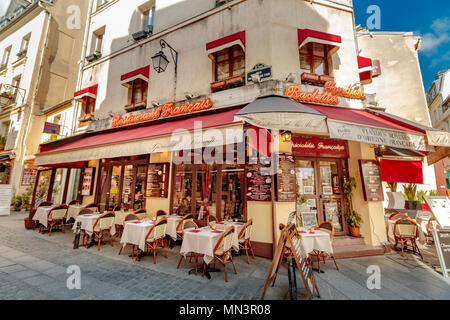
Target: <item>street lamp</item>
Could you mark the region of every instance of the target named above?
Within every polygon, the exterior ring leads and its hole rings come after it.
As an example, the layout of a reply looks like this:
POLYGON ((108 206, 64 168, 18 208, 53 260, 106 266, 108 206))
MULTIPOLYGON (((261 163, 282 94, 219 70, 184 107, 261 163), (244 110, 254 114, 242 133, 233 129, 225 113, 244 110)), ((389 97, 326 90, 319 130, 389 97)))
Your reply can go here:
POLYGON ((152 62, 154 70, 158 73, 164 72, 166 69, 169 62, 168 58, 167 58, 162 49, 163 49, 167 46, 170 49, 173 61, 174 61, 175 67, 175 75, 177 72, 178 52, 171 47, 164 39, 161 39, 160 42, 161 50, 152 57, 152 62))

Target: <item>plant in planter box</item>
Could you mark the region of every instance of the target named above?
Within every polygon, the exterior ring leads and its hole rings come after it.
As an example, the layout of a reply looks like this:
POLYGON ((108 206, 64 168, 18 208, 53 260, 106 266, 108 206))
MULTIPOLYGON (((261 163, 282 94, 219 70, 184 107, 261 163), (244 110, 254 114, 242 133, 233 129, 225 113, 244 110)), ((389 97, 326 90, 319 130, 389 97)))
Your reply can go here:
POLYGON ((403 186, 404 190, 404 194, 405 200, 413 201, 417 200, 417 184, 408 184, 403 186))
POLYGON ((211 83, 211 88, 212 92, 224 89, 226 87, 226 83, 223 79, 222 81, 218 81, 211 83))
POLYGON ((23 200, 22 196, 18 195, 19 196, 14 196, 11 201, 11 206, 13 206, 15 212, 16 211, 20 211, 22 208, 23 200))

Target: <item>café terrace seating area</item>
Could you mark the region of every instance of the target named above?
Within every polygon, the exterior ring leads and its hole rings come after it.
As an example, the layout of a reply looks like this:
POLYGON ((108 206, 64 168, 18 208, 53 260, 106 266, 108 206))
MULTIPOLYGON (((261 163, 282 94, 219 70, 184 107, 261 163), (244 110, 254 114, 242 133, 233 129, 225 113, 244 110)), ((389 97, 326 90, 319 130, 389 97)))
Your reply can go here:
POLYGON ((78 201, 72 201, 67 205, 58 205, 45 200, 38 205, 33 219, 38 227, 38 232, 50 238, 55 238, 80 250, 102 251, 132 260, 138 263, 150 263, 154 265, 164 265, 166 269, 170 264, 174 270, 183 270, 187 273, 209 278, 223 278, 226 282, 239 271, 236 265, 245 265, 250 266, 255 259, 263 260, 255 257, 251 243, 252 220, 244 221, 220 221, 213 215, 208 215, 206 219, 206 226, 200 228, 195 221, 193 214, 177 215, 169 215, 163 210, 158 210, 155 217, 150 217, 145 209, 129 210, 120 205, 115 206, 112 211, 100 212, 99 206, 94 203, 82 204, 78 201), (221 272, 216 274, 212 272, 221 272))

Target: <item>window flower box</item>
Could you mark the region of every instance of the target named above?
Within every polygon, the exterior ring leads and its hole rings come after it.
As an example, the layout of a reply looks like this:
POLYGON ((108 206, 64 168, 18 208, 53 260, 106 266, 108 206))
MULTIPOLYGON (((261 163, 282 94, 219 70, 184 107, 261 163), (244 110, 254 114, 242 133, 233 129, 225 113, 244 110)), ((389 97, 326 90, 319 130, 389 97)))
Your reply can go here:
POLYGON ((88 62, 92 62, 99 59, 102 55, 100 51, 95 51, 94 53, 86 57, 86 59, 88 62))
POLYGON ((243 85, 244 81, 243 77, 241 76, 235 76, 237 77, 233 77, 226 80, 226 87, 228 88, 232 88, 237 87, 243 85))
POLYGON ((16 56, 19 58, 17 59, 20 59, 26 56, 27 52, 27 50, 23 50, 19 52, 18 52, 16 56))
POLYGON ((129 112, 145 109, 146 109, 147 105, 147 103, 146 101, 143 101, 132 104, 126 105, 125 108, 126 111, 129 112))
POLYGON ((310 73, 302 73, 301 78, 302 82, 308 82, 319 83, 321 82, 320 79, 319 75, 310 73))
POLYGON ((94 114, 90 113, 92 114, 87 114, 79 117, 78 121, 81 123, 82 123, 94 120, 94 114))
POLYGON ((329 81, 333 81, 334 83, 334 77, 326 75, 321 75, 319 78, 322 83, 325 83, 329 81))
POLYGON ((220 81, 218 81, 211 83, 211 88, 212 92, 218 91, 224 89, 226 86, 226 81, 224 80, 220 81))

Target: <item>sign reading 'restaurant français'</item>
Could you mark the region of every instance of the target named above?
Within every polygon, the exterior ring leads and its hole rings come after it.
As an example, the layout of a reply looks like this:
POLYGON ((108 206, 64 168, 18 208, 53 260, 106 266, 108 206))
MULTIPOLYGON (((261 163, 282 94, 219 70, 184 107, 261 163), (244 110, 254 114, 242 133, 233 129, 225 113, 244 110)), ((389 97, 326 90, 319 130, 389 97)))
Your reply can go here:
POLYGON ((322 92, 316 89, 311 92, 307 92, 303 91, 299 86, 295 85, 291 85, 286 88, 285 93, 286 96, 299 101, 317 103, 333 105, 338 105, 340 101, 339 97, 354 99, 364 100, 366 97, 362 91, 353 89, 349 86, 345 88, 336 87, 336 83, 332 81, 327 81, 322 92))
POLYGON ((172 116, 187 114, 209 109, 214 105, 209 97, 208 99, 188 104, 175 106, 175 102, 170 102, 161 107, 158 107, 151 111, 139 114, 133 115, 132 113, 124 117, 122 115, 118 115, 112 118, 111 126, 115 127, 137 123, 172 116))

